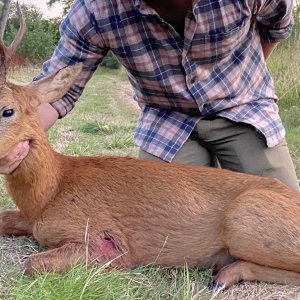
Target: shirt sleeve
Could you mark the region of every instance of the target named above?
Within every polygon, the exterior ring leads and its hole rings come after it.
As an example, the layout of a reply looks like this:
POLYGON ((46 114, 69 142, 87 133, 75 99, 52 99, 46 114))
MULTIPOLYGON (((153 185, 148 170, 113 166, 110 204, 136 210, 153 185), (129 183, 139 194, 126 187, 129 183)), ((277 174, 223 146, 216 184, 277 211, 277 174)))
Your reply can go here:
POLYGON ((73 109, 75 103, 81 95, 86 84, 106 54, 108 50, 103 43, 99 34, 97 34, 97 28, 95 20, 93 16, 88 9, 84 0, 76 0, 68 14, 61 24, 60 27, 60 40, 51 58, 43 64, 42 73, 33 80, 37 80, 56 73, 61 69, 74 64, 81 62, 83 63, 83 70, 69 90, 61 99, 51 104, 58 112, 60 118, 64 117, 69 112, 73 109))
POLYGON ((291 33, 293 25, 293 0, 257 0, 258 5, 257 14, 256 12, 257 27, 260 35, 263 40, 270 42, 278 42, 288 38, 291 33))

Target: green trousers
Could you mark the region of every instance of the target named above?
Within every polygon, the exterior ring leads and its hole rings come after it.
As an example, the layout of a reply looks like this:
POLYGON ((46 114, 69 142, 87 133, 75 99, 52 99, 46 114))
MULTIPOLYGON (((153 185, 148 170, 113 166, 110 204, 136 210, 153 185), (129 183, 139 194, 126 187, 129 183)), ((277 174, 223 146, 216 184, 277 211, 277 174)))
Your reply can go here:
MULTIPOLYGON (((291 157, 285 139, 276 146, 271 148, 267 148, 265 138, 250 125, 242 123, 237 123, 224 118, 218 117, 216 118, 200 120, 197 125, 195 130, 173 159, 172 163, 178 163, 205 166, 211 166, 215 164, 221 167, 235 171, 240 172, 279 179, 294 190, 299 191, 299 185, 291 157)), ((153 160, 163 161, 141 149, 139 151, 139 158, 153 160)))

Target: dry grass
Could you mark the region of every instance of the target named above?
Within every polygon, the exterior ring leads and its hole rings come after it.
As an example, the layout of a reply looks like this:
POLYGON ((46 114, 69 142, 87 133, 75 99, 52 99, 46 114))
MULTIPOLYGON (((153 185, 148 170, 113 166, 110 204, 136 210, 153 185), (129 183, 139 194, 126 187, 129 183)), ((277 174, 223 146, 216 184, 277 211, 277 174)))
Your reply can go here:
POLYGON ((300 288, 292 286, 285 286, 266 284, 262 283, 256 284, 246 284, 242 286, 238 287, 234 287, 229 290, 221 295, 219 299, 226 300, 268 300, 300 300, 300 288))
POLYGON ((37 246, 32 239, 27 238, 23 237, 2 237, 1 235, 0 240, 0 294, 0 299, 4 299, 5 292, 12 285, 12 281, 16 278, 20 277, 23 271, 22 265, 25 258, 29 255, 37 251, 37 246))
POLYGON ((220 290, 213 293, 207 288, 200 287, 200 291, 197 291, 197 283, 192 283, 192 293, 191 300, 205 300, 203 299, 212 300, 300 300, 300 291, 299 287, 289 286, 285 286, 269 284, 261 283, 246 283, 242 285, 232 287, 226 291, 222 291, 220 290))

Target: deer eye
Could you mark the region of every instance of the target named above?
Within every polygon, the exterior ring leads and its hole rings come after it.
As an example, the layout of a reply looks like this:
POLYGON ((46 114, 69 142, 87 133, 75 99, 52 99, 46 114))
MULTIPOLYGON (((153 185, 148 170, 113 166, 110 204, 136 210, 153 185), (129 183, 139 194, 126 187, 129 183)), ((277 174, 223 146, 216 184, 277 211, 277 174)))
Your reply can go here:
POLYGON ((12 109, 6 109, 8 110, 4 110, 2 114, 2 117, 10 117, 14 115, 14 110, 12 109))

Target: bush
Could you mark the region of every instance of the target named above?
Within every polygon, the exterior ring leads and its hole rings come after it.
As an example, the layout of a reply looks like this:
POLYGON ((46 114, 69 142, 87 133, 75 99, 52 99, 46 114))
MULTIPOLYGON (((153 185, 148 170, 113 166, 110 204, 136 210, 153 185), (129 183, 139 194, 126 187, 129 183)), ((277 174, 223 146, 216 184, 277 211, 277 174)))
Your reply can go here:
MULTIPOLYGON (((56 19, 47 20, 43 18, 42 14, 38 11, 36 7, 31 5, 22 5, 21 10, 26 22, 27 31, 25 36, 18 50, 18 54, 23 57, 32 62, 41 62, 49 58, 52 54, 54 50, 59 38, 58 31, 60 20, 56 19)), ((13 39, 16 35, 19 28, 19 22, 18 18, 16 14, 16 7, 13 2, 11 6, 11 11, 13 11, 9 16, 6 29, 4 36, 4 40, 5 44, 10 44, 13 39)))
POLYGON ((111 51, 109 51, 107 55, 104 59, 102 63, 101 62, 101 66, 111 69, 118 69, 120 68, 120 64, 111 51))

